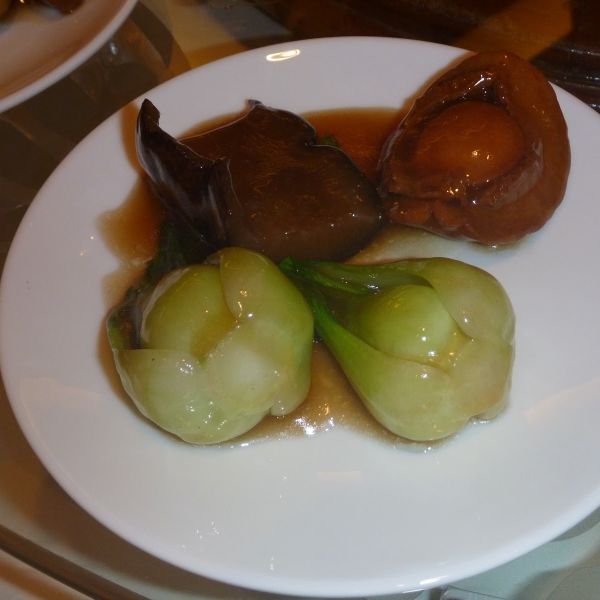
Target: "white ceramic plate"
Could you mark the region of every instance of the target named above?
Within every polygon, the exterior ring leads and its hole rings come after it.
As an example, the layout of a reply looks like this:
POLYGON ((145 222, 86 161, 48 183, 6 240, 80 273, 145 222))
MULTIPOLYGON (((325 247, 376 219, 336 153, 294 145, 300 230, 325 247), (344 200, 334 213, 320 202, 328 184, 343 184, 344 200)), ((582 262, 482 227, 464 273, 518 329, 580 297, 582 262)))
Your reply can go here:
POLYGON ((138 0, 85 0, 81 7, 69 15, 59 15, 56 11, 42 7, 19 6, 0 21, 0 112, 4 111, 42 91, 68 74, 92 56, 104 44, 123 22, 138 0))
MULTIPOLYGON (((576 523, 599 505, 600 338, 597 224, 600 216, 597 199, 600 120, 594 112, 566 93, 558 91, 570 129, 573 163, 566 199, 545 229, 509 251, 484 252, 462 243, 441 241, 418 246, 424 254, 446 253, 484 267, 502 280, 514 303, 518 325, 513 391, 509 409, 492 423, 470 427, 448 443, 427 452, 396 448, 364 433, 338 428, 316 437, 276 440, 241 448, 198 448, 176 442, 140 417, 113 386, 102 363, 104 302, 103 279, 120 265, 99 231, 98 216, 123 204, 139 177, 131 157, 131 106, 108 120, 78 146, 48 181, 26 215, 10 251, 0 291, 0 359, 6 387, 19 423, 44 464, 70 495, 107 527, 154 555, 196 573, 243 586, 284 593, 329 596, 381 594, 436 586, 489 569, 540 545, 576 523)), ((178 135, 208 117, 243 109, 245 98, 256 98, 274 106, 300 111, 348 106, 400 106, 430 77, 461 55, 461 51, 431 44, 389 39, 349 38, 284 44, 231 57, 184 75, 147 94, 163 112, 162 126, 178 135), (294 58, 272 61, 282 51, 294 58)))

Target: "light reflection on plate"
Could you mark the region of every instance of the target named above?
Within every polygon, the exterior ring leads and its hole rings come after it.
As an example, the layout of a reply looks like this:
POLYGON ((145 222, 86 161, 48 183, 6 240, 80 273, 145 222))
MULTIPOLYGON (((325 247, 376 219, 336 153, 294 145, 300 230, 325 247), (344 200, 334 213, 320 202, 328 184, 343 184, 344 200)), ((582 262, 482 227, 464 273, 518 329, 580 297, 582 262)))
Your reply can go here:
POLYGON ((137 0, 85 0, 77 10, 68 15, 59 15, 56 11, 42 7, 18 6, 0 21, 0 113, 33 96, 61 79, 83 63, 105 44, 130 13, 137 0))
MULTIPOLYGON (((177 442, 145 422, 118 393, 103 361, 102 320, 107 308, 103 299, 103 281, 119 264, 97 228, 99 216, 122 205, 139 177, 122 140, 132 136, 131 106, 107 121, 77 147, 49 180, 27 214, 10 251, 0 291, 0 359, 6 387, 19 423, 44 464, 70 495, 103 524, 155 556, 199 574, 235 584, 273 592, 327 596, 375 595, 435 586, 478 573, 523 554, 568 529, 600 504, 600 479, 597 474, 600 410, 600 320, 597 315, 600 281, 596 273, 598 205, 596 200, 600 126, 599 116, 567 93, 558 93, 569 125, 573 162, 566 199, 544 229, 512 249, 494 252, 436 238, 413 247, 427 255, 444 254, 482 266, 500 279, 511 297, 517 316, 517 355, 509 409, 492 423, 471 427, 449 442, 423 452, 407 451, 360 432, 338 428, 309 437, 277 440, 235 448, 196 448, 177 442)), ((277 45, 225 59, 181 76, 147 94, 162 112, 162 125, 172 133, 183 133, 200 121, 241 109, 247 97, 299 112, 346 106, 401 106, 432 76, 459 56, 461 51, 431 44, 390 39, 342 38, 277 45), (301 52, 289 60, 271 62, 265 57, 295 49, 301 52)), ((384 242, 380 252, 389 258, 395 250, 384 242)))

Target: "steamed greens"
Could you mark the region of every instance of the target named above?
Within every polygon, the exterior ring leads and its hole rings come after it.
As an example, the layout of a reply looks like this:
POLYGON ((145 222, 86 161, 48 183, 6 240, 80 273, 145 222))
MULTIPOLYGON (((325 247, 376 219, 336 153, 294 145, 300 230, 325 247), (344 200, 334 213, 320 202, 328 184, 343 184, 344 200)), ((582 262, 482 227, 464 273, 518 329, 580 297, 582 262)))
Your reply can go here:
POLYGON ((303 401, 309 390, 313 326, 311 311, 299 291, 268 258, 251 251, 239 248, 225 248, 203 263, 179 267, 158 278, 150 273, 109 318, 109 336, 117 368, 125 389, 141 412, 160 427, 191 443, 202 444, 218 443, 239 436, 252 428, 268 414, 283 415, 292 411, 303 401))
POLYGON ((313 310, 316 330, 337 360, 356 392, 375 419, 394 434, 416 441, 429 441, 443 438, 456 432, 474 417, 489 418, 502 409, 509 389, 513 355, 514 317, 509 299, 500 284, 488 273, 459 261, 443 258, 405 260, 373 266, 353 265, 319 261, 284 260, 280 266, 301 287, 313 310))

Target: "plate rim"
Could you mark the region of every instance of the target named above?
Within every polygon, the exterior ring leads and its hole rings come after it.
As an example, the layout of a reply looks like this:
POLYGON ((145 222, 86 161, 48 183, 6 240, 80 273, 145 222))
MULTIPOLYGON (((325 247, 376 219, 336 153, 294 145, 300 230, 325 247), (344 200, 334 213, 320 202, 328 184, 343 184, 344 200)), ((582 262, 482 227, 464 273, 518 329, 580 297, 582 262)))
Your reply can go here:
POLYGON ((7 111, 32 98, 70 74, 95 54, 121 26, 134 9, 139 0, 120 0, 121 5, 106 25, 83 46, 41 76, 11 92, 3 96, 0 95, 0 113, 7 111))

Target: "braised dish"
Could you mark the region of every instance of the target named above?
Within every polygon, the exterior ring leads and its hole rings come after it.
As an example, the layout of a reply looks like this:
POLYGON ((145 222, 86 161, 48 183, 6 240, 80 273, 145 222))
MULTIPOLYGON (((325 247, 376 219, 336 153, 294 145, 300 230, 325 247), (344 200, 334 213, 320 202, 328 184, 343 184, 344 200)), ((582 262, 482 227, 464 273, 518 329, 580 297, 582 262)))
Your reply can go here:
POLYGON ((465 238, 490 245, 511 243, 542 227, 551 216, 563 198, 570 165, 570 151, 566 125, 553 89, 542 74, 529 63, 508 52, 489 52, 471 56, 437 79, 418 100, 388 140, 382 154, 380 190, 390 222, 420 227, 442 235, 465 238))

